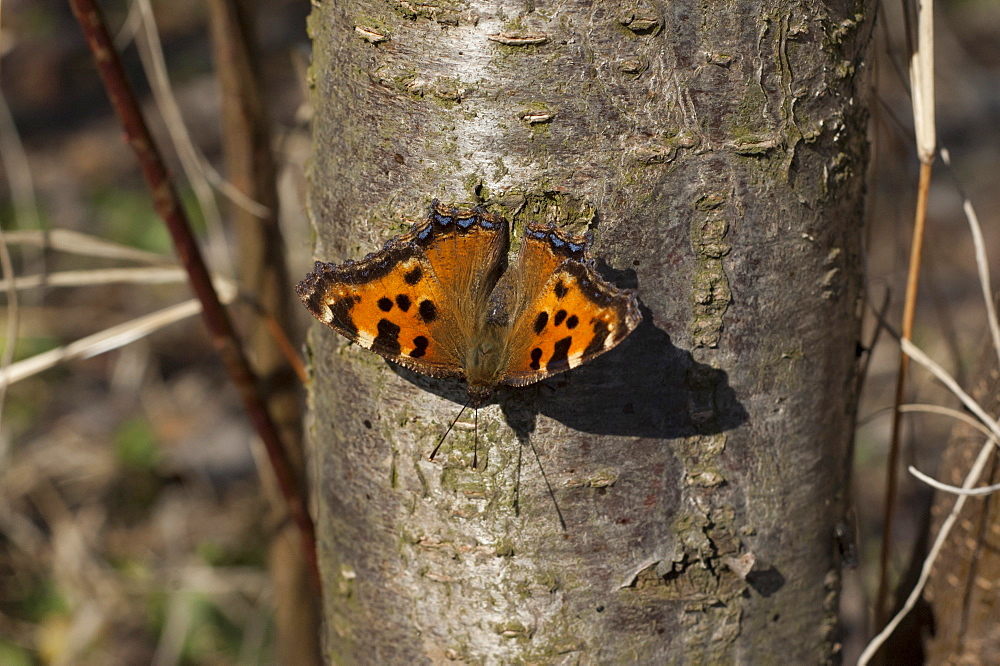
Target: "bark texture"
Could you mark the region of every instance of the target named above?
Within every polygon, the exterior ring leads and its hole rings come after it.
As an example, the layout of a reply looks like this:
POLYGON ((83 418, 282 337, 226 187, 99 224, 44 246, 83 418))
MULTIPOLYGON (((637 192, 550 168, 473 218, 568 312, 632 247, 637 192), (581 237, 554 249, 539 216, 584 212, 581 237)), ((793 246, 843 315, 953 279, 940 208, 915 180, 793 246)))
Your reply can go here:
POLYGON ((464 401, 463 387, 402 371, 317 325, 312 332, 311 428, 328 658, 335 663, 526 663, 813 663, 836 659, 840 560, 836 534, 846 506, 859 311, 861 206, 867 152, 865 90, 870 7, 863 2, 726 4, 678 2, 440 2, 341 0, 316 3, 310 26, 314 40, 315 155, 309 209, 317 234, 317 257, 330 262, 361 257, 426 213, 429 200, 485 203, 520 225, 534 219, 594 233, 593 251, 607 278, 639 291, 645 320, 626 342, 591 364, 527 389, 504 391, 478 415, 479 469, 472 469, 472 428, 454 430, 434 463, 425 457, 464 401))

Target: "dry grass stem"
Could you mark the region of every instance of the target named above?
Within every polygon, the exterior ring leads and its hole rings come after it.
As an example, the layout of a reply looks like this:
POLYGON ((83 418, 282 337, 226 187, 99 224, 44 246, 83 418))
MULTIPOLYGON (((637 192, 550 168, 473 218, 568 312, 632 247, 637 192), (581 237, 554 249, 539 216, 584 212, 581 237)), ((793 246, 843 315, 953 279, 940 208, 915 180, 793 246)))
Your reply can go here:
MULTIPOLYGON (((990 273, 986 247, 978 217, 971 201, 959 188, 963 199, 963 209, 971 231, 981 291, 983 296, 991 338, 1000 366, 1000 321, 997 316, 990 273)), ((946 166, 951 167, 950 152, 946 149, 941 149, 941 156, 946 166)))
MULTIPOLYGON (((0 158, 9 182, 14 206, 14 226, 39 226, 38 211, 33 180, 25 151, 5 98, 0 93, 0 158)), ((5 232, 0 226, 0 267, 4 276, 7 305, 6 340, 0 360, 0 375, 12 364, 20 327, 20 312, 17 291, 13 283, 15 272, 13 260, 10 254, 5 232)), ((0 421, 6 404, 7 381, 0 379, 0 421)))
MULTIPOLYGON (((961 421, 983 433, 987 437, 991 436, 990 431, 978 420, 966 413, 952 408, 944 407, 939 405, 914 403, 900 406, 899 411, 906 413, 929 413, 947 416, 955 420, 961 421)), ((866 425, 877 418, 887 413, 891 413, 894 408, 890 406, 876 411, 859 420, 858 425, 866 425)))
POLYGON ((7 297, 6 338, 2 354, 0 358, 0 423, 2 423, 2 416, 9 382, 5 380, 7 370, 13 362, 16 344, 19 337, 20 319, 20 310, 18 300, 17 290, 14 284, 14 265, 2 228, 0 228, 0 267, 4 276, 4 287, 7 297))
MULTIPOLYGON (((934 74, 933 51, 933 0, 918 0, 917 36, 916 45, 911 47, 910 62, 910 76, 917 151, 921 163, 917 199, 900 337, 906 340, 911 339, 916 307, 930 183, 936 143, 933 78, 934 74)), ((891 426, 883 517, 883 531, 879 562, 879 582, 874 604, 874 622, 876 629, 883 626, 889 601, 889 568, 892 546, 892 532, 896 503, 900 449, 901 413, 898 408, 903 404, 907 381, 908 359, 905 351, 901 350, 894 399, 895 409, 891 426)))
MULTIPOLYGON (((61 347, 56 348, 12 364, 0 373, 0 382, 12 384, 32 376, 69 360, 89 358, 120 347, 142 338, 164 327, 200 313, 202 309, 199 300, 193 299, 109 328, 61 347)), ((235 296, 235 290, 220 290, 220 298, 225 302, 230 302, 235 296)))
POLYGON ((984 436, 991 437, 992 433, 982 423, 965 412, 951 408, 938 405, 924 404, 908 404, 900 407, 900 411, 907 412, 917 412, 937 414, 947 416, 957 421, 961 421, 967 425, 980 431, 984 436))
POLYGON ((221 214, 210 184, 205 176, 206 160, 194 146, 171 88, 157 28, 149 0, 135 0, 134 4, 141 18, 136 36, 139 55, 157 106, 185 176, 190 184, 197 200, 206 225, 211 246, 223 250, 212 254, 225 261, 224 272, 232 274, 232 265, 221 221, 221 214))
POLYGON ((176 258, 142 250, 93 235, 67 229, 37 230, 29 230, 7 231, 7 242, 11 245, 23 245, 64 252, 70 254, 99 258, 132 261, 154 265, 176 265, 176 258))
MULTIPOLYGON (((921 472, 912 466, 908 466, 908 470, 911 475, 937 490, 951 494, 957 495, 976 496, 982 496, 991 494, 1000 490, 1000 484, 969 489, 962 488, 943 483, 921 472)), ((998 444, 997 440, 992 440, 994 444, 998 444)))
POLYGON ((907 339, 903 338, 900 342, 904 352, 919 364, 929 371, 940 381, 974 414, 989 431, 993 437, 1000 439, 1000 423, 985 412, 981 406, 959 386, 957 382, 938 364, 925 354, 922 350, 907 339))
MULTIPOLYGON (((921 595, 929 577, 935 560, 956 521, 967 499, 967 495, 960 495, 948 516, 943 523, 924 561, 918 580, 901 609, 875 637, 869 642, 858 659, 858 666, 865 666, 915 605, 921 595)), ((993 451, 995 439, 991 438, 983 446, 963 484, 962 489, 971 489, 979 480, 993 451)))
POLYGON ((266 207, 248 197, 219 174, 191 139, 171 86, 158 30, 149 0, 136 0, 133 4, 140 18, 137 34, 140 56, 158 106, 187 178, 191 184, 204 215, 215 247, 228 247, 221 223, 221 215, 213 193, 213 187, 236 205, 261 218, 269 213, 266 207))
POLYGON ((8 288, 12 285, 17 291, 41 287, 77 287, 123 283, 160 284, 182 283, 187 281, 187 275, 183 268, 168 268, 143 267, 139 268, 115 268, 57 271, 49 273, 15 277, 12 284, 7 278, 0 283, 0 288, 8 288))
POLYGON ((916 49, 910 56, 909 69, 914 117, 914 125, 918 156, 922 164, 929 164, 934 161, 936 146, 935 100, 934 91, 934 51, 933 0, 918 0, 917 34, 916 49))

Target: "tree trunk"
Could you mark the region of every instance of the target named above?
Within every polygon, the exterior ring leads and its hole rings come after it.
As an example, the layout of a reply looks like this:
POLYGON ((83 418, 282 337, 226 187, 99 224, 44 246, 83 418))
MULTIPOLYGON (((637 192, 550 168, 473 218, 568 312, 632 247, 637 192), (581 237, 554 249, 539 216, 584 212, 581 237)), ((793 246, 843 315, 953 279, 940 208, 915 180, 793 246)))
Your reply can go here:
POLYGON ((869 4, 847 2, 708 6, 693 2, 453 2, 434 4, 343 0, 318 3, 309 23, 314 41, 315 158, 308 206, 317 231, 317 257, 327 261, 356 260, 425 215, 430 201, 488 203, 514 221, 515 234, 528 221, 554 221, 574 232, 591 231, 599 268, 610 280, 638 290, 645 320, 621 346, 590 364, 532 387, 498 392, 497 403, 478 412, 478 443, 471 428, 452 431, 434 463, 426 457, 465 399, 461 385, 411 374, 317 326, 312 331, 311 428, 328 657, 333 663, 562 662, 812 663, 836 659, 840 560, 836 535, 846 508, 860 306, 860 237, 866 156, 865 60, 870 32, 869 4), (480 468, 470 466, 477 444, 480 468))
MULTIPOLYGON (((939 554, 924 594, 931 625, 925 627, 927 664, 981 664, 1000 663, 1000 635, 997 630, 1000 599, 1000 529, 997 517, 1000 513, 1000 492, 988 496, 968 498, 939 554)), ((945 483, 961 487, 986 439, 981 432, 961 423, 955 423, 948 446, 942 457, 939 476, 945 483)), ((1000 378, 995 351, 990 340, 981 353, 972 394, 987 413, 996 415, 1000 406, 1000 378)), ((935 538, 957 499, 954 494, 937 492, 931 512, 932 521, 931 538, 935 538)), ((994 450, 993 457, 987 464, 979 485, 1000 484, 1000 467, 994 450)))

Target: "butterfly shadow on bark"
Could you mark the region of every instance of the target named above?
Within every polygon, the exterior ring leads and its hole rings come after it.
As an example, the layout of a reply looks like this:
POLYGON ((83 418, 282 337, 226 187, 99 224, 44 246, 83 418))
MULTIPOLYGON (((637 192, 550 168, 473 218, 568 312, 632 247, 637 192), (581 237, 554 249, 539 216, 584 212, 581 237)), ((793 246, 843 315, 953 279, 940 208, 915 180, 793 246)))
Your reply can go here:
MULTIPOLYGON (((670 439, 701 434, 713 434, 732 429, 746 421, 748 415, 727 383, 727 373, 695 361, 690 353, 673 345, 668 334, 654 326, 649 310, 642 305, 643 319, 633 333, 615 349, 590 363, 524 388, 498 387, 491 401, 482 408, 498 403, 508 425, 522 444, 528 443, 536 427, 538 415, 543 415, 577 431, 594 435, 670 439)), ((430 378, 392 363, 386 363, 394 372, 424 389, 454 402, 458 410, 469 401, 461 382, 430 378)))
MULTIPOLYGON (((517 468, 518 476, 516 506, 520 503, 520 477, 523 463, 537 464, 563 530, 569 529, 533 436, 540 414, 579 432, 592 435, 667 440, 699 434, 713 434, 734 428, 747 420, 747 414, 728 385, 726 372, 695 362, 691 354, 672 345, 668 334, 654 326, 648 309, 643 306, 643 321, 628 338, 614 350, 586 365, 524 388, 499 387, 487 407, 497 404, 518 442, 517 468)), ((458 411, 469 402, 464 387, 458 382, 432 379, 390 363, 392 370, 422 388, 454 402, 458 411)))

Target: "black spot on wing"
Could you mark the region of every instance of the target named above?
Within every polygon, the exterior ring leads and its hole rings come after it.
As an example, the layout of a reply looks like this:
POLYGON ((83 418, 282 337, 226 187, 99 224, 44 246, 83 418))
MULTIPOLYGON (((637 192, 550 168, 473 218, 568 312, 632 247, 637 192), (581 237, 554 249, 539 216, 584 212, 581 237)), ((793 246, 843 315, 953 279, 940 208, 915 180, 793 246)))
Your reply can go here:
POLYGON ((532 349, 530 353, 531 362, 530 364, 530 368, 536 371, 540 369, 540 361, 543 351, 537 347, 532 349))
POLYGON ((437 309, 433 301, 429 300, 422 300, 418 308, 418 313, 422 321, 429 323, 433 321, 437 318, 437 309))
POLYGON ((554 289, 557 299, 562 299, 568 292, 568 288, 563 284, 562 280, 558 280, 554 289))
POLYGON ((568 336, 555 343, 553 353, 546 365, 547 371, 554 371, 568 365, 568 352, 572 344, 573 336, 568 336))
POLYGON ((378 323, 377 328, 378 333, 373 342, 372 349, 398 356, 401 351, 401 346, 399 342, 399 334, 401 330, 399 326, 387 319, 382 318, 378 323))
POLYGON ((559 326, 563 322, 566 317, 567 313, 565 310, 560 309, 556 313, 554 317, 554 325, 559 326))
POLYGON ((422 268, 418 265, 406 273, 404 275, 404 279, 407 284, 411 285, 415 285, 420 282, 423 276, 422 268))
POLYGON ((388 312, 393 308, 393 304, 392 300, 386 297, 383 297, 378 300, 377 305, 382 312, 388 312))
POLYGON ((566 327, 571 330, 577 326, 579 322, 577 315, 571 315, 566 321, 566 327))
POLYGON ((405 294, 400 294, 396 296, 395 302, 401 311, 407 312, 411 306, 411 301, 409 297, 405 294))
POLYGON ((584 352, 584 358, 586 358, 603 351, 605 346, 605 342, 609 335, 610 331, 605 321, 600 319, 592 319, 594 336, 589 343, 584 352))
POLYGON ((333 293, 331 286, 341 281, 342 273, 339 267, 333 264, 316 262, 313 271, 297 284, 295 289, 297 294, 305 306, 315 317, 353 340, 357 340, 358 330, 351 315, 351 309, 361 300, 359 295, 352 294, 337 298, 333 293))
POLYGON ((350 312, 353 307, 361 298, 354 296, 346 296, 335 301, 328 305, 331 315, 331 324, 344 331, 349 337, 356 338, 358 334, 358 330, 352 319, 350 312))
POLYGON ((427 349, 429 345, 429 340, 424 336, 418 336, 413 339, 414 349, 409 354, 410 357, 415 358, 420 358, 426 355, 427 349))
POLYGON ((537 316, 535 320, 533 328, 536 334, 540 334, 544 329, 547 324, 548 320, 548 313, 545 311, 541 311, 537 316))

